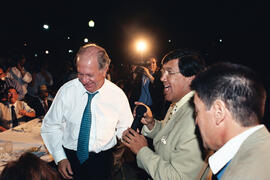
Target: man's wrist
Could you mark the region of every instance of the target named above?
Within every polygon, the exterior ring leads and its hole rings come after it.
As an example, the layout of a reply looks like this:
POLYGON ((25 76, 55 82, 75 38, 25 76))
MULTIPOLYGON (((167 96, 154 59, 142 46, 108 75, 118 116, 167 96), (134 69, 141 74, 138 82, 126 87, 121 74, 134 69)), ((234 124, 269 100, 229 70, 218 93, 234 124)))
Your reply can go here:
POLYGON ((153 119, 154 120, 150 123, 146 125, 149 130, 152 130, 154 128, 155 124, 155 120, 153 119))

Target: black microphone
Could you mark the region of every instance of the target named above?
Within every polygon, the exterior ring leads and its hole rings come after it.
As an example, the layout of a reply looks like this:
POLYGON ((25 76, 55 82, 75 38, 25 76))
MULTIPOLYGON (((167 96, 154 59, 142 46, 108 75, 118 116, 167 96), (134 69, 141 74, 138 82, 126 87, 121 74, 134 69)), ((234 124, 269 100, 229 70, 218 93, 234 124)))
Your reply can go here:
POLYGON ((143 105, 138 105, 136 108, 135 112, 136 114, 134 118, 134 120, 132 124, 131 128, 136 131, 138 129, 139 129, 140 133, 143 126, 143 123, 142 125, 141 120, 144 114, 147 110, 145 106, 143 105))

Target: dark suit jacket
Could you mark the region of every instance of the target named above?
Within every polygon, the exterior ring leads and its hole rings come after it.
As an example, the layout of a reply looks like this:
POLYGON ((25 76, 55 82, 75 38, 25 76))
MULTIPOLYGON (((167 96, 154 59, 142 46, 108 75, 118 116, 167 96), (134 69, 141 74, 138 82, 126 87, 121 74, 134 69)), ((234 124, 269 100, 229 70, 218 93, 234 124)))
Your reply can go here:
MULTIPOLYGON (((254 180, 258 179, 259 180, 270 180, 270 173, 269 169, 270 163, 270 134, 267 129, 263 127, 252 134, 244 141, 237 153, 233 158, 227 167, 221 179, 222 180, 254 180)), ((209 167, 208 167, 199 179, 207 179, 207 175, 209 171, 209 167)))
MULTIPOLYGON (((33 99, 29 102, 29 106, 34 109, 36 113, 36 117, 45 116, 45 111, 42 104, 39 99, 38 97, 33 97, 33 99)), ((52 101, 50 100, 48 100, 48 107, 49 109, 52 103, 52 101)))

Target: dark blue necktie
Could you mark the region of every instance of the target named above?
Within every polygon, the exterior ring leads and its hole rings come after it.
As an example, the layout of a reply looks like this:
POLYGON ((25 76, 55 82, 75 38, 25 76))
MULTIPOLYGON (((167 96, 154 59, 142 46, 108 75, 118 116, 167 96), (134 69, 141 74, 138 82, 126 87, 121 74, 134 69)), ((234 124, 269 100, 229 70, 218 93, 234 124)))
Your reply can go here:
POLYGON ((18 125, 18 121, 15 110, 15 106, 13 104, 11 107, 11 111, 12 121, 13 127, 19 126, 18 125))
POLYGON ((220 180, 225 171, 231 160, 219 171, 216 175, 214 175, 212 179, 215 180, 220 180))
POLYGON ((90 93, 88 93, 88 101, 86 107, 85 107, 81 123, 79 135, 77 147, 77 156, 81 164, 86 160, 88 159, 89 155, 89 149, 88 151, 89 145, 89 140, 91 125, 92 116, 91 113, 91 104, 92 98, 99 92, 96 92, 92 94, 90 93))

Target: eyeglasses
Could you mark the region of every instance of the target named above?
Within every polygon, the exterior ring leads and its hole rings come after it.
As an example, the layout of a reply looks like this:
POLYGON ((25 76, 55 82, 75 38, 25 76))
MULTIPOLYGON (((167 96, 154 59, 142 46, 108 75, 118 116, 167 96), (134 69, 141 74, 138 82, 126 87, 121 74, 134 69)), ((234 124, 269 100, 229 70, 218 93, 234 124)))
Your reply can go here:
POLYGON ((161 71, 162 75, 165 75, 172 76, 179 73, 181 72, 174 72, 170 70, 167 70, 162 68, 161 71))

